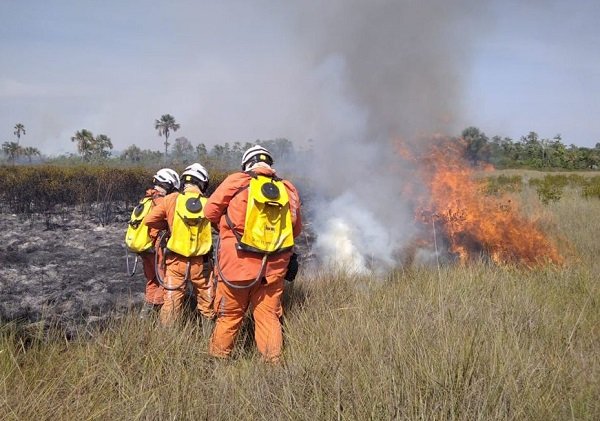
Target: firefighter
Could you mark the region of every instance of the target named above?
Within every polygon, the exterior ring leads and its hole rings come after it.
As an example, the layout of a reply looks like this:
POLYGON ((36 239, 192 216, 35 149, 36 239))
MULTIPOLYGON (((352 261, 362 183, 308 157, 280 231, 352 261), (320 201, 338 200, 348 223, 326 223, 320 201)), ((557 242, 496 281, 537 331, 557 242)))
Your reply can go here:
POLYGON ((160 230, 168 228, 170 235, 166 243, 165 259, 166 269, 164 280, 165 293, 163 306, 160 311, 159 320, 162 326, 170 326, 180 317, 188 280, 191 284, 197 303, 197 310, 206 320, 212 320, 214 316, 212 305, 214 295, 211 278, 212 266, 210 255, 212 248, 211 228, 210 223, 204 216, 204 209, 206 202, 205 194, 209 180, 208 171, 201 165, 196 163, 187 167, 181 176, 182 192, 170 194, 147 215, 145 222, 151 228, 160 230))
POLYGON ((164 301, 164 291, 162 287, 158 282, 155 270, 155 245, 159 231, 155 229, 150 229, 144 225, 144 220, 148 213, 162 201, 166 195, 170 194, 178 190, 180 186, 180 179, 178 173, 169 168, 162 168, 154 175, 152 180, 154 187, 147 190, 144 196, 134 210, 131 217, 126 235, 126 244, 130 251, 140 254, 143 265, 143 271, 146 279, 145 298, 146 307, 144 307, 144 311, 153 310, 158 310, 164 301))
POLYGON ((231 354, 235 339, 247 310, 251 305, 255 326, 255 340, 259 351, 267 362, 279 362, 282 350, 282 296, 284 288, 284 280, 293 251, 294 239, 301 231, 300 199, 297 191, 291 182, 279 178, 273 168, 273 158, 268 150, 258 145, 250 148, 243 154, 241 165, 242 170, 227 177, 210 197, 204 209, 204 214, 219 230, 215 264, 217 283, 214 305, 216 324, 209 345, 209 353, 216 357, 227 358, 231 354))

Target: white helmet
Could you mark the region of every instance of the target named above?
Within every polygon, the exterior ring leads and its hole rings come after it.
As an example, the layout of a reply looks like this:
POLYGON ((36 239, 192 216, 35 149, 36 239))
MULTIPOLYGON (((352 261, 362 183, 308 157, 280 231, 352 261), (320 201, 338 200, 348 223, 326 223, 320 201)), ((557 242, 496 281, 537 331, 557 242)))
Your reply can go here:
POLYGON ((188 182, 192 182, 200 187, 201 191, 204 191, 208 185, 209 179, 208 171, 205 168, 205 167, 198 163, 195 163, 188 166, 183 173, 181 177, 184 183, 188 182))
POLYGON ((163 187, 167 187, 167 190, 178 190, 180 186, 180 179, 177 173, 173 170, 169 168, 164 168, 157 171, 153 178, 153 183, 158 185, 162 184, 163 187))
POLYGON ((259 145, 255 145, 247 150, 243 155, 241 163, 242 172, 246 170, 246 168, 258 162, 265 162, 269 165, 273 165, 273 160, 272 156, 269 151, 265 148, 259 145))

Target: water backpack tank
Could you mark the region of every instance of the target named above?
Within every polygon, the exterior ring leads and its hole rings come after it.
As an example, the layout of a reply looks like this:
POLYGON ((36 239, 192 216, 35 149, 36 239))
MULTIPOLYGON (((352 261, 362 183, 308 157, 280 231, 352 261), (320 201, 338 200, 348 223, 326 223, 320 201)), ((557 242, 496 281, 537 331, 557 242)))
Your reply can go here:
POLYGON ((171 235, 167 244, 167 249, 185 257, 200 256, 208 254, 212 246, 212 239, 210 222, 204 216, 204 209, 207 199, 195 192, 187 192, 178 195, 176 202, 176 206, 171 235))
POLYGON ((251 178, 248 190, 248 199, 246 212, 244 233, 241 237, 232 229, 238 239, 238 248, 247 251, 270 254, 291 249, 294 245, 293 229, 292 225, 288 192, 283 182, 279 179, 260 175, 251 178))
POLYGON ((125 239, 125 243, 129 250, 135 253, 141 253, 147 251, 153 247, 153 241, 149 235, 149 227, 143 223, 145 216, 149 213, 152 206, 152 199, 148 197, 141 200, 139 204, 133 210, 128 226, 125 239))

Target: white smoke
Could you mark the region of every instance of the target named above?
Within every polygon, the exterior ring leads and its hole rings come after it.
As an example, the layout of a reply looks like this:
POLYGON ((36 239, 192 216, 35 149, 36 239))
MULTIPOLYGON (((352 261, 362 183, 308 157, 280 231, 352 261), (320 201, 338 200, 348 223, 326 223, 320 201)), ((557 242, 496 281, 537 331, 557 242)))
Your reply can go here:
POLYGON ((481 25, 480 7, 485 3, 472 0, 450 2, 439 0, 425 2, 385 0, 371 1, 354 0, 348 1, 334 0, 327 2, 303 2, 297 6, 298 41, 314 64, 315 75, 308 93, 313 95, 314 118, 306 123, 314 140, 315 158, 310 164, 308 172, 319 197, 314 210, 315 227, 318 238, 314 247, 321 261, 355 273, 364 273, 374 269, 385 269, 396 266, 398 254, 407 247, 416 232, 412 199, 402 194, 404 184, 413 180, 416 175, 408 163, 400 161, 393 144, 400 138, 414 147, 422 134, 429 135, 438 132, 456 134, 455 119, 460 113, 461 81, 467 61, 471 36, 481 25))
POLYGON ((320 210, 315 226, 319 235, 315 244, 315 250, 325 264, 356 273, 365 273, 367 268, 374 268, 376 262, 391 266, 394 262, 393 254, 394 248, 394 236, 390 234, 389 228, 384 225, 369 208, 367 195, 361 199, 359 192, 348 191, 330 202, 316 207, 320 210), (327 215, 322 211, 324 208, 327 215))

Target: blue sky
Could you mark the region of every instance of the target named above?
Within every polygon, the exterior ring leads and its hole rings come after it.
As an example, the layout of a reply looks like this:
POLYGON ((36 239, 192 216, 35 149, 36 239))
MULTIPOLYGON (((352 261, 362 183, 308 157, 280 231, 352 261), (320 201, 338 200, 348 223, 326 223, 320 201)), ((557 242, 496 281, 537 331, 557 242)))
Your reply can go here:
POLYGON ((515 139, 533 129, 546 138, 561 134, 565 142, 585 146, 593 146, 600 141, 600 64, 600 2, 579 0, 568 2, 525 2, 510 1, 496 3, 494 13, 495 20, 488 34, 475 41, 471 73, 467 83, 469 101, 465 114, 472 122, 490 134, 508 135, 515 139))
MULTIPOLYGON (((1 0, 0 13, 0 141, 12 140, 14 123, 24 123, 28 133, 21 141, 50 154, 76 151, 69 137, 82 128, 110 135, 117 150, 134 143, 144 148, 161 149, 161 142, 152 124, 162 114, 171 112, 182 126, 175 136, 186 136, 195 144, 286 137, 298 143, 329 136, 343 137, 362 130, 368 117, 386 110, 384 98, 396 95, 403 99, 393 104, 404 117, 398 121, 419 120, 419 131, 440 129, 434 120, 451 109, 449 134, 455 134, 468 125, 478 126, 488 134, 517 138, 533 129, 546 138, 561 133, 565 142, 589 147, 600 141, 600 13, 600 4, 590 0, 563 1, 432 1, 431 9, 413 1, 333 1, 321 7, 322 2, 232 1, 71 1, 1 0), (376 73, 382 36, 401 41, 415 39, 416 47, 393 46, 391 52, 416 53, 425 67, 408 66, 404 58, 398 61, 403 71, 392 74, 403 88, 395 92, 394 79, 364 79, 371 65, 376 73), (427 100, 416 99, 406 80, 440 88, 426 92, 427 100), (431 111, 431 103, 444 102, 444 110, 431 111), (376 34, 380 17, 386 17, 381 34, 376 34), (369 37, 362 41, 358 35, 368 26, 369 37), (381 13, 363 13, 380 7, 381 13), (363 53, 371 62, 360 63, 363 53), (421 101, 417 108, 408 105, 421 101)), ((394 117, 389 115, 378 123, 384 124, 394 117)), ((394 66, 394 60, 386 60, 385 66, 394 66)), ((382 64, 381 75, 390 74, 382 64)))

